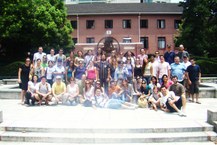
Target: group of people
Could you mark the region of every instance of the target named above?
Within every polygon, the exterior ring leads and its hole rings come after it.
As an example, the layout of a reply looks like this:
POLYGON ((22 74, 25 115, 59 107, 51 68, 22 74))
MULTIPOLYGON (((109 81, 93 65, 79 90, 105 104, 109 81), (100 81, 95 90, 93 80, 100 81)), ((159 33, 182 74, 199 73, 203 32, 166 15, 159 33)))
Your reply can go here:
POLYGON ((198 99, 199 95, 199 85, 201 74, 200 67, 196 64, 194 59, 189 57, 188 52, 184 50, 184 46, 180 44, 180 49, 178 53, 173 52, 170 46, 167 46, 167 51, 161 56, 157 50, 154 54, 147 55, 145 49, 140 49, 140 54, 135 56, 131 51, 117 53, 114 49, 109 55, 99 48, 96 52, 88 50, 86 54, 79 50, 76 55, 72 50, 68 57, 64 56, 63 49, 60 49, 58 54, 55 55, 55 50, 51 49, 49 54, 45 54, 42 47, 38 47, 38 51, 34 54, 32 64, 30 58, 26 58, 25 64, 20 67, 18 73, 18 81, 22 90, 21 93, 21 104, 33 105, 37 102, 40 106, 43 102, 48 105, 53 103, 56 104, 61 103, 67 105, 74 105, 81 104, 87 107, 111 108, 116 109, 120 108, 135 109, 138 107, 144 107, 156 110, 160 109, 164 111, 173 112, 177 112, 180 115, 185 117, 186 99, 190 94, 191 98, 189 101, 201 104, 198 99))

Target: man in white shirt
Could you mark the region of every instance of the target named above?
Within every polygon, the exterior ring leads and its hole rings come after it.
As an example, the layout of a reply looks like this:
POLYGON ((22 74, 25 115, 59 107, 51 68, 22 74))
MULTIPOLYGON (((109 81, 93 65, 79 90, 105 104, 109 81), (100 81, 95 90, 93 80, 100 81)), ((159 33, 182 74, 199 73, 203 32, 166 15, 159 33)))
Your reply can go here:
MULTIPOLYGON (((57 75, 58 76, 61 76, 62 80, 64 80, 64 78, 66 71, 64 66, 63 65, 62 60, 60 57, 57 61, 56 65, 54 67, 54 71, 53 74, 55 79, 57 75)), ((55 81, 54 79, 53 82, 55 81)))
POLYGON ((55 54, 55 50, 53 48, 50 50, 50 54, 47 54, 47 60, 48 62, 51 61, 55 64, 56 62, 55 54))
POLYGON ((43 48, 41 47, 39 47, 38 50, 38 52, 34 53, 33 60, 33 64, 36 65, 36 61, 39 59, 42 61, 43 56, 47 54, 43 52, 43 48))
POLYGON ((62 59, 62 63, 65 67, 66 63, 66 57, 63 53, 63 49, 61 49, 63 48, 59 49, 59 53, 55 55, 55 59, 56 61, 60 59, 62 59))
POLYGON ((161 91, 160 96, 161 94, 160 102, 161 110, 162 110, 166 112, 178 112, 178 115, 181 116, 186 116, 186 114, 185 114, 181 111, 182 103, 182 97, 176 96, 174 95, 176 94, 172 91, 168 91, 165 86, 161 86, 161 91))

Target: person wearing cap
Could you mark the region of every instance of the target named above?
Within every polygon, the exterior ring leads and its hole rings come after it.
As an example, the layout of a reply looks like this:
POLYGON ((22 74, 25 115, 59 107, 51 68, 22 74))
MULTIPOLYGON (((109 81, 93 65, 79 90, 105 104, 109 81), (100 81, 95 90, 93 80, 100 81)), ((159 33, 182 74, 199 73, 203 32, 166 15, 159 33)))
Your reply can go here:
POLYGON ((55 104, 59 104, 57 103, 62 102, 64 105, 66 102, 66 98, 64 98, 64 96, 66 92, 66 86, 64 82, 62 82, 62 80, 61 76, 56 76, 56 80, 54 84, 52 86, 52 93, 53 97, 52 99, 54 100, 52 100, 55 104))
POLYGON ((188 58, 189 57, 189 53, 186 51, 185 50, 184 46, 182 43, 179 47, 179 51, 177 55, 180 59, 180 62, 183 62, 183 57, 185 54, 188 58))
POLYGON ((55 83, 55 79, 58 75, 59 76, 63 79, 65 75, 66 71, 64 66, 63 65, 63 61, 60 57, 58 60, 57 58, 57 62, 55 66, 54 67, 54 72, 53 73, 54 77, 54 81, 55 83))
POLYGON ((173 76, 177 76, 178 78, 178 82, 182 84, 183 84, 184 79, 185 75, 186 68, 184 64, 185 63, 180 63, 180 59, 177 55, 174 59, 174 63, 171 64, 171 75, 173 76))
POLYGON ((36 91, 35 100, 38 101, 38 105, 41 105, 43 100, 44 102, 45 100, 45 104, 48 105, 48 103, 51 99, 52 98, 51 93, 51 87, 49 83, 47 83, 46 78, 44 75, 41 79, 41 83, 40 81, 36 86, 36 91))
POLYGON ((84 63, 81 59, 78 63, 80 64, 75 68, 74 73, 74 78, 76 79, 76 83, 78 84, 80 92, 80 94, 83 94, 84 82, 86 78, 85 72, 86 74, 86 69, 84 65, 84 63))

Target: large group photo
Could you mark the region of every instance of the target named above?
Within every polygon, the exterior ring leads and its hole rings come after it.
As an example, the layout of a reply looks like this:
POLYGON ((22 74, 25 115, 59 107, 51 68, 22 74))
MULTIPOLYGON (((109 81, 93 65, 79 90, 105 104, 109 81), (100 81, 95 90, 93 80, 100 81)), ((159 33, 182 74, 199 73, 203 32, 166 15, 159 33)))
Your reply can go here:
POLYGON ((49 54, 44 53, 42 47, 38 47, 38 52, 34 53, 33 58, 26 58, 25 63, 19 67, 18 74, 18 80, 21 90, 21 104, 28 106, 43 105, 56 105, 61 104, 71 106, 81 105, 85 107, 120 109, 128 109, 147 108, 155 110, 161 110, 167 112, 178 112, 178 115, 182 116, 186 116, 186 101, 193 102, 200 104, 198 99, 199 95, 199 85, 201 77, 201 72, 200 67, 196 64, 195 59, 190 57, 183 45, 179 45, 179 51, 175 52, 172 49, 170 45, 167 45, 167 49, 164 54, 159 54, 158 50, 153 54, 147 54, 145 49, 142 47, 137 55, 130 51, 124 53, 113 50, 109 54, 105 52, 100 48, 97 51, 89 50, 85 53, 80 50, 75 53, 72 49, 68 57, 64 54, 64 50, 60 48, 57 54, 55 54, 55 49, 51 48, 49 54))

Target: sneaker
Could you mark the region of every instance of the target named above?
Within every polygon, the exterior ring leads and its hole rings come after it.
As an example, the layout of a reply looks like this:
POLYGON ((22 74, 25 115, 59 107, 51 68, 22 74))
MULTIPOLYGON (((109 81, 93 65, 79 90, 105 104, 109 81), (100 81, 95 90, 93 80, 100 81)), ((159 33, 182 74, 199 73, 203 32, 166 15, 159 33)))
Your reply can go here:
POLYGON ((187 115, 181 111, 180 112, 179 110, 178 115, 182 117, 186 117, 187 115))

